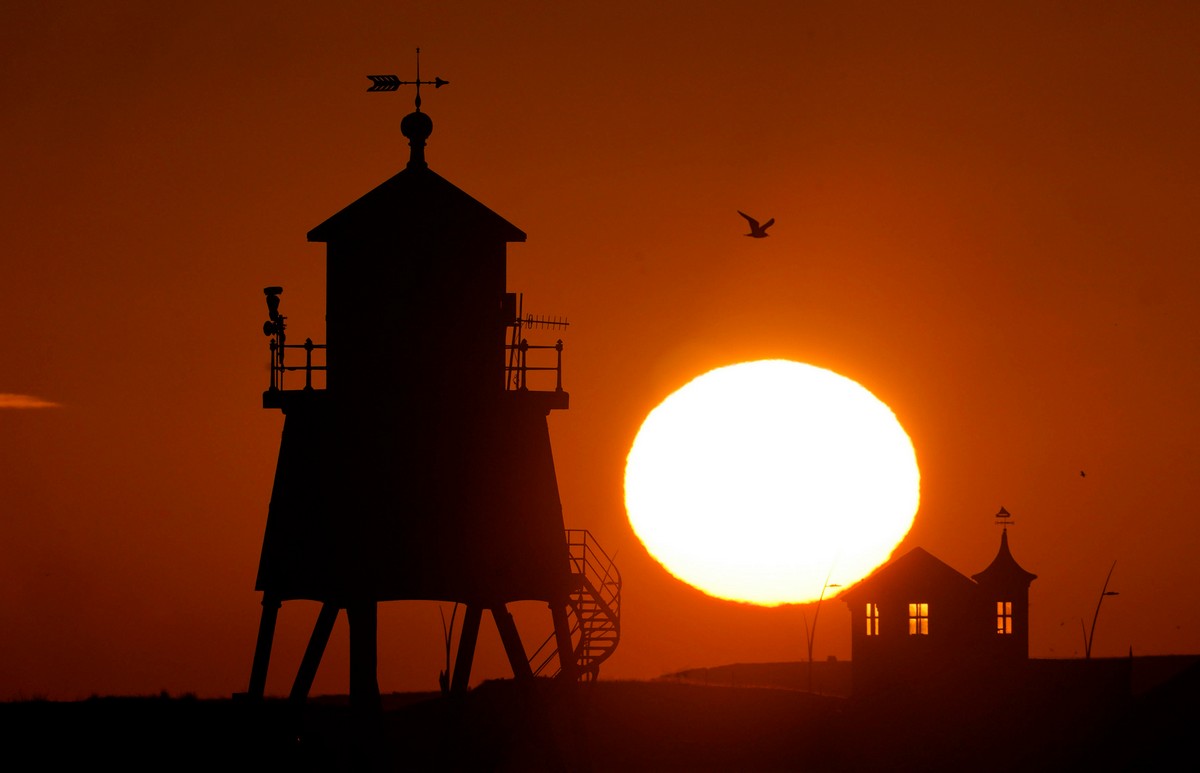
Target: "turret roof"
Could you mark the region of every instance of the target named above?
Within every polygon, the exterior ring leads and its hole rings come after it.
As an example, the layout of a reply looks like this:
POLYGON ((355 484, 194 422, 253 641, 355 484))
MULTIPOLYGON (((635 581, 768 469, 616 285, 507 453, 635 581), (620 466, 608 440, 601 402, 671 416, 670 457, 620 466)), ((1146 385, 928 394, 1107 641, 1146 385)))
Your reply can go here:
POLYGON ((1026 571, 1016 562, 1009 548, 1007 534, 1007 527, 1002 532, 999 550, 989 566, 982 571, 972 576, 974 580, 982 584, 1022 584, 1027 587, 1038 575, 1026 571))

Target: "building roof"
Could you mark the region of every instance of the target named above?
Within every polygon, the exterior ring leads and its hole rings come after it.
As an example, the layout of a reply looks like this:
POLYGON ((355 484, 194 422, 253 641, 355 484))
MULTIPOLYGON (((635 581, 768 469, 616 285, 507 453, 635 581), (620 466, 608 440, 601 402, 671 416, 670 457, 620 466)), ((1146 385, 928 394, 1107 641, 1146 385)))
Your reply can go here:
POLYGON ((987 568, 971 577, 980 584, 989 585, 1022 585, 1026 587, 1038 576, 1025 570, 1015 561, 1009 548, 1007 536, 1007 528, 1002 531, 1000 546, 997 554, 987 568))
POLYGON ((906 592, 916 590, 944 591, 967 590, 976 584, 972 580, 954 569, 922 548, 916 547, 877 569, 870 575, 839 594, 838 598, 850 604, 865 599, 868 594, 875 596, 884 591, 906 592))
POLYGON ((524 232, 436 173, 426 167, 409 166, 341 210, 307 233, 309 242, 329 242, 342 240, 384 239, 409 240, 428 236, 443 240, 469 235, 473 238, 492 239, 505 242, 524 242, 527 236, 524 232))
POLYGON ((353 241, 422 241, 431 236, 438 243, 466 240, 481 241, 524 242, 527 234, 428 168, 424 148, 434 126, 428 115, 421 112, 418 94, 416 111, 407 115, 401 123, 401 132, 409 139, 410 158, 406 168, 355 201, 309 232, 308 241, 325 243, 347 239, 353 241))

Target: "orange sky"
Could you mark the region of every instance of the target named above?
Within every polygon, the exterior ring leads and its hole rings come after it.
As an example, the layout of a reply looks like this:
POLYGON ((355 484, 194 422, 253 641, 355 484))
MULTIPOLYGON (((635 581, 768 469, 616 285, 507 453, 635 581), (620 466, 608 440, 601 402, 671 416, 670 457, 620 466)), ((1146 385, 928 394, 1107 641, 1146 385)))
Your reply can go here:
MULTIPOLYGON (((625 579, 623 643, 603 675, 645 678, 688 667, 804 657, 801 609, 757 609, 707 598, 672 579, 640 548, 624 516, 621 482, 625 455, 644 415, 672 390, 711 367, 770 356, 811 362, 857 380, 890 405, 913 438, 923 475, 922 507, 903 550, 919 544, 968 575, 986 567, 999 542, 992 516, 1003 504, 1013 515, 1012 552, 1033 573, 1031 655, 1081 655, 1080 618, 1090 619, 1107 570, 1117 561, 1092 654, 1200 652, 1200 521, 1198 517, 1200 326, 1193 321, 1200 248, 1200 7, 1193 3, 939 4, 929 3, 356 3, 206 3, 188 12, 149 2, 5 4, 0 10, 0 147, 4 280, 0 285, 0 698, 187 692, 216 697, 246 688, 259 611, 254 582, 282 417, 259 406, 268 375, 262 286, 281 283, 292 335, 323 340, 324 252, 305 232, 403 167, 408 152, 397 127, 412 97, 365 93, 367 73, 411 74, 413 48, 423 48, 423 75, 452 82, 423 96, 435 128, 427 153, 432 168, 528 233, 527 243, 509 247, 509 289, 525 293, 526 309, 569 316, 565 376, 572 409, 550 417, 567 525, 588 528, 618 560, 625 579), (737 209, 778 221, 767 240, 747 240, 737 209)), ((380 679, 383 690, 435 689, 443 648, 436 604, 392 604, 381 611, 380 679)), ((285 604, 268 692, 286 693, 316 608, 285 604)), ((848 615, 839 601, 823 606, 815 655, 849 657, 848 615)), ((345 629, 340 621, 314 690, 346 690, 345 629)), ((486 620, 475 678, 508 675, 494 630, 486 620)), ((413 335, 440 335, 433 318, 413 335)))

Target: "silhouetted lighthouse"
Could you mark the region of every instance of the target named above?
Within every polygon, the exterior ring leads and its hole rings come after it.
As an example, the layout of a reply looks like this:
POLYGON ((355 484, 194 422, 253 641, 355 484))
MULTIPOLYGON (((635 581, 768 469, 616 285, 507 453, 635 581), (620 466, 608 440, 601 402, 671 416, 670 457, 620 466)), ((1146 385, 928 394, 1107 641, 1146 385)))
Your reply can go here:
POLYGON ((249 694, 263 694, 277 609, 284 600, 309 599, 324 603, 291 696, 305 698, 338 611, 347 610, 350 627, 352 701, 367 707, 377 701, 375 609, 378 601, 425 599, 466 604, 452 689, 466 690, 482 611, 491 610, 516 678, 529 677, 552 660, 565 677, 592 674, 618 643, 620 583, 616 570, 585 531, 565 531, 547 424, 549 411, 568 408, 568 395, 562 388, 562 342, 530 347, 523 332, 545 321, 519 315, 517 296, 506 291, 506 244, 526 240, 522 231, 428 168, 424 151, 433 123, 420 109, 419 85, 443 85, 445 81, 423 81, 403 83, 387 75, 389 86, 417 85, 416 109, 400 123, 411 149, 407 167, 309 232, 308 240, 327 244, 327 345, 288 343, 285 318, 278 313, 280 288, 266 288, 272 341, 272 381, 263 405, 286 414, 256 586, 263 594, 263 611, 249 694), (555 625, 547 650, 531 663, 505 605, 522 599, 547 602, 555 625), (302 371, 304 388, 285 388, 284 377, 299 382, 302 371), (313 388, 313 378, 324 370, 325 389, 313 388))

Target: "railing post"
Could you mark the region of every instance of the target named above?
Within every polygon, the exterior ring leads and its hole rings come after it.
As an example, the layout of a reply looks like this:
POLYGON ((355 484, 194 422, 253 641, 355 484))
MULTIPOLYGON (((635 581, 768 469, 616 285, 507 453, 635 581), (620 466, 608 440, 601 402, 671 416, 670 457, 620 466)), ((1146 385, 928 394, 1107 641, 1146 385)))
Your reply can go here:
POLYGON ((305 378, 305 391, 312 391, 312 353, 314 346, 311 338, 306 338, 304 346, 306 353, 305 378))
POLYGON ((529 347, 527 339, 522 338, 519 351, 519 389, 523 391, 527 390, 527 354, 529 347))
POLYGON ((562 390, 562 359, 563 343, 561 339, 558 339, 555 347, 557 354, 556 377, 556 391, 561 392, 562 390))
POLYGON ((278 388, 282 391, 284 388, 285 362, 286 336, 281 332, 276 335, 275 341, 278 343, 276 350, 277 356, 277 375, 278 388))
POLYGON ((278 367, 277 368, 278 352, 277 354, 278 344, 277 339, 273 337, 270 342, 269 349, 270 347, 270 389, 275 390, 279 388, 277 381, 278 367))

